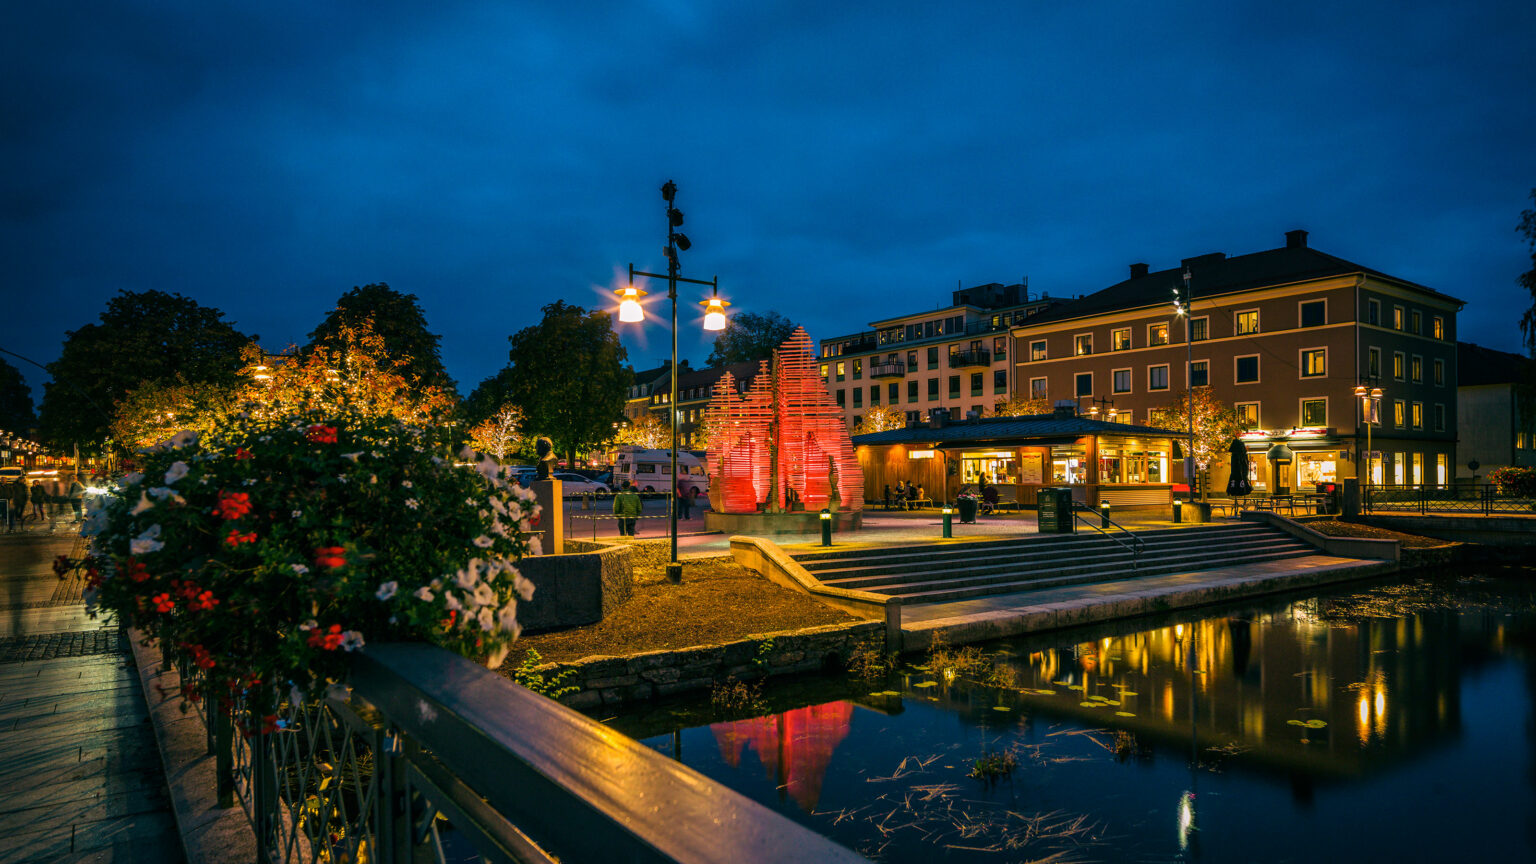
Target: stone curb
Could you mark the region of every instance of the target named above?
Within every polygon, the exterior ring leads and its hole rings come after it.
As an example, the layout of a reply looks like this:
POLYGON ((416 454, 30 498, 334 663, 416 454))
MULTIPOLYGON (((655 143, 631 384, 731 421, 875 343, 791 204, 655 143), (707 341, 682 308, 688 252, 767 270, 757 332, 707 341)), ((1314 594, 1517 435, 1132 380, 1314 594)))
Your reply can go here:
POLYGON ((165 664, 158 649, 143 645, 144 634, 134 628, 127 631, 162 760, 164 772, 187 864, 216 864, 256 860, 255 836, 245 810, 238 802, 231 808, 218 807, 215 757, 207 751, 207 732, 198 714, 190 710, 183 713, 179 695, 160 696, 157 685, 169 693, 179 693, 180 679, 174 667, 165 664))

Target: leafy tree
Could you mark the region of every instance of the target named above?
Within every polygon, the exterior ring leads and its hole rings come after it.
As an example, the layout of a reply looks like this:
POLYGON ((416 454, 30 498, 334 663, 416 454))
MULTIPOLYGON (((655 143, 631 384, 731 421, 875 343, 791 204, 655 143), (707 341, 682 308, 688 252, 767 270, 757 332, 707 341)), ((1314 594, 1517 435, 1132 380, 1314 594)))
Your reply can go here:
POLYGON ((1152 409, 1150 422, 1153 427, 1172 430, 1188 430, 1190 417, 1189 408, 1192 399, 1194 408, 1193 413, 1194 430, 1193 455, 1198 465, 1205 467, 1224 457, 1230 444, 1241 432, 1240 420, 1233 406, 1217 399, 1208 387, 1200 387, 1184 393, 1171 407, 1152 409))
MULTIPOLYGON (((1518 277, 1519 284, 1529 292, 1533 302, 1531 308, 1524 312, 1520 321, 1520 325, 1526 348, 1532 355, 1536 357, 1536 206, 1521 212, 1521 220, 1516 230, 1527 239, 1530 250, 1532 267, 1518 277)), ((1532 189, 1530 194, 1532 201, 1536 203, 1536 189, 1532 189)))
POLYGON ((765 314, 745 312, 731 316, 726 327, 715 340, 713 349, 707 360, 707 366, 714 367, 766 359, 793 333, 797 325, 785 318, 776 311, 770 311, 765 314))
POLYGON ((470 444, 480 451, 494 455, 498 462, 504 462, 507 452, 516 448, 522 442, 523 412, 517 406, 507 403, 485 420, 469 429, 470 444))
POLYGON ((860 434, 873 433, 904 428, 905 424, 905 413, 896 406, 888 405, 870 407, 863 415, 862 423, 858 430, 860 434))
POLYGON ((4 360, 0 358, 0 429, 11 431, 22 431, 31 429, 37 423, 30 388, 19 370, 4 360))
POLYGON ((386 351, 379 365, 456 396, 456 385, 442 364, 439 348, 440 337, 428 331, 426 319, 415 295, 399 293, 384 282, 352 288, 338 299, 336 306, 309 336, 311 346, 323 345, 336 348, 345 342, 344 328, 348 326, 355 328, 365 320, 369 321, 372 329, 383 341, 386 351))
POLYGON ((1052 413, 1053 405, 1049 399, 1030 399, 1018 396, 997 399, 994 406, 994 415, 1001 417, 1013 417, 1044 414, 1052 413))
POLYGON ((255 414, 276 417, 313 410, 332 412, 349 410, 367 417, 389 416, 420 427, 449 414, 456 402, 453 392, 410 375, 412 357, 394 352, 366 317, 354 323, 340 323, 332 337, 305 350, 293 349, 275 359, 251 343, 244 352, 246 374, 236 400, 255 414), (257 367, 265 367, 259 378, 257 367))
POLYGON ((523 409, 527 418, 526 429, 528 436, 548 436, 574 466, 577 452, 586 451, 611 439, 614 423, 622 421, 626 391, 632 376, 623 365, 627 355, 611 325, 611 315, 558 301, 543 308, 544 317, 541 324, 523 329, 510 337, 510 373, 505 380, 509 400, 523 409))
MULTIPOLYGON (((642 415, 621 425, 614 439, 616 443, 623 445, 632 445, 650 449, 670 448, 671 427, 663 417, 655 413, 648 411, 642 415)), ((702 429, 702 424, 696 428, 696 436, 702 429)))
POLYGON ((511 399, 511 383, 514 373, 509 366, 483 380, 459 405, 458 412, 461 421, 467 426, 474 426, 488 419, 511 399))
POLYGON ((124 448, 135 449, 157 444, 184 430, 211 431, 235 410, 238 403, 237 388, 215 383, 191 384, 179 375, 169 380, 147 381, 132 391, 117 405, 111 428, 113 438, 124 448))
POLYGON ((143 383, 183 381, 188 384, 232 387, 238 382, 242 348, 254 340, 223 320, 223 313, 182 296, 153 290, 142 292, 123 292, 109 301, 98 322, 67 333, 60 358, 46 366, 53 379, 47 384, 40 414, 42 437, 55 447, 80 446, 83 451, 95 452, 110 433, 115 406, 143 383))

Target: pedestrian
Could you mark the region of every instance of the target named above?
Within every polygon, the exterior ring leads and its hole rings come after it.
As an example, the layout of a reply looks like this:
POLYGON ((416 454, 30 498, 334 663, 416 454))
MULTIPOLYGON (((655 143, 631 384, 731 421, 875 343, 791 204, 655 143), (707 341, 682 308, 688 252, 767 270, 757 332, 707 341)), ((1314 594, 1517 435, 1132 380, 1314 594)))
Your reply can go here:
POLYGON ((883 490, 884 509, 888 511, 891 509, 892 503, 892 490, 890 484, 885 484, 883 490))
POLYGON ((24 525, 28 500, 27 489, 23 478, 19 477, 5 489, 7 498, 7 510, 8 530, 15 530, 17 525, 24 525))
POLYGON ((80 522, 82 517, 82 504, 85 491, 85 486, 80 482, 78 474, 72 475, 72 479, 66 494, 74 515, 74 522, 80 522))
POLYGON ((692 500, 688 495, 687 491, 679 483, 676 496, 676 505, 678 509, 678 515, 680 520, 687 520, 691 518, 692 500))
POLYGON ((913 508, 916 509, 924 505, 927 500, 925 489, 920 483, 914 486, 909 486, 913 508))
POLYGON ((906 510, 905 503, 907 493, 906 484, 904 480, 898 480, 895 492, 896 505, 899 509, 906 510))
POLYGON ((623 484, 621 491, 614 496, 612 504, 612 512, 618 521, 620 536, 635 536, 636 530, 636 522, 644 506, 630 481, 626 480, 623 484))
POLYGON ((47 518, 44 506, 49 497, 40 479, 35 480, 31 488, 30 497, 35 518, 41 521, 47 518))

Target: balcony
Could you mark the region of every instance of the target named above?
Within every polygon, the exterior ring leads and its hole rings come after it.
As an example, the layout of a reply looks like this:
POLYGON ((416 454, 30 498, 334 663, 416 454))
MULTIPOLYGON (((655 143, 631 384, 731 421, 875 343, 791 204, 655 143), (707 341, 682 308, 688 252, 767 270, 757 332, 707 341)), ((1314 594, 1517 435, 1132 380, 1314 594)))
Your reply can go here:
POLYGON ((974 349, 949 354, 949 368, 987 367, 991 365, 991 352, 986 349, 974 349))
POLYGON ((872 363, 869 367, 869 378, 877 378, 902 377, 905 373, 905 363, 901 361, 888 361, 890 362, 872 363))

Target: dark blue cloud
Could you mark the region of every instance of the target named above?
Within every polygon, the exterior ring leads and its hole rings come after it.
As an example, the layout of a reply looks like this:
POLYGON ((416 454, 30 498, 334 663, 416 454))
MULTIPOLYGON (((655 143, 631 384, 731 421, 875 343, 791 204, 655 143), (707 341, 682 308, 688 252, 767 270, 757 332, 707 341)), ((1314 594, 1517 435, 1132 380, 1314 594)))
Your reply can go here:
MULTIPOLYGON (((1163 267, 1208 250, 1234 254, 1277 246, 1285 229, 1307 227, 1317 247, 1467 299, 1462 336, 1509 350, 1519 341, 1511 311, 1529 304, 1513 280, 1530 262, 1513 227, 1536 179, 1536 60, 1526 46, 1536 15, 1531 3, 1287 5, 975 4, 436 3, 98 4, 12 4, 0 40, 0 248, 8 279, 0 345, 47 362, 66 331, 90 321, 118 289, 164 288, 216 306, 270 346, 301 340, 347 287, 381 280, 421 297, 452 373, 469 387, 505 362, 506 339, 555 298, 593 306, 628 263, 659 272, 664 231, 658 185, 673 176, 695 248, 684 256, 684 275, 719 278, 738 310, 777 309, 821 336, 858 330, 873 318, 943 302, 955 285, 1020 279, 1053 294, 1084 294, 1122 278, 1131 260, 1163 267)), ((667 332, 655 323, 625 336, 639 365, 666 356, 667 332)), ((686 296, 682 352, 703 360, 694 292, 686 296)))

